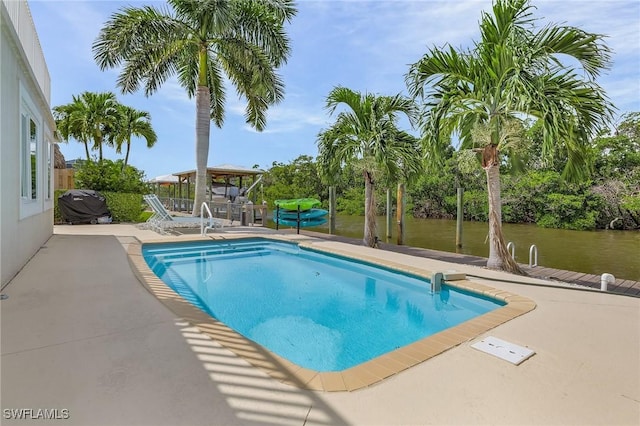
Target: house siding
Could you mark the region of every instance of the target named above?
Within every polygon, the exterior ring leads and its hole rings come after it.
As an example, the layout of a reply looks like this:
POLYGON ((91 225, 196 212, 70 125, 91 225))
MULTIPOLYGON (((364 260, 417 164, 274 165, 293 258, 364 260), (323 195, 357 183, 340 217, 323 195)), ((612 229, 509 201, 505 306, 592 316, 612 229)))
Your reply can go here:
POLYGON ((35 28, 26 1, 0 0, 0 280, 3 287, 10 281, 49 238, 53 231, 53 179, 52 150, 54 123, 50 108, 50 80, 35 28), (37 125, 37 156, 32 166, 35 171, 35 199, 24 199, 21 194, 21 116, 27 102, 37 125))

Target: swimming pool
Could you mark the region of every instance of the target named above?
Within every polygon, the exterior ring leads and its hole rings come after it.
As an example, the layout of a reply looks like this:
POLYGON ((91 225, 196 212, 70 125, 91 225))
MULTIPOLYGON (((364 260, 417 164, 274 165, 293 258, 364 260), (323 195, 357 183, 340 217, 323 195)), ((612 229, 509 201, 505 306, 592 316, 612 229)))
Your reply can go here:
POLYGON ((183 298, 247 338, 253 340, 274 353, 302 367, 320 372, 334 372, 348 369, 504 306, 505 302, 445 285, 439 293, 431 294, 428 279, 364 262, 324 253, 291 243, 259 238, 234 240, 144 245, 142 255, 152 271, 183 298))

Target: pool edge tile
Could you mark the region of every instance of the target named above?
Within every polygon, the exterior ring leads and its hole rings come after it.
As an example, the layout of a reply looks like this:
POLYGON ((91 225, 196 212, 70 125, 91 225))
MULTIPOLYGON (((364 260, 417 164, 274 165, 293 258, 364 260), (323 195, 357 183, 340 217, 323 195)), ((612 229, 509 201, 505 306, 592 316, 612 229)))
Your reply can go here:
POLYGON ((324 372, 318 374, 322 382, 323 390, 330 392, 343 391, 348 390, 344 382, 341 372, 324 372))

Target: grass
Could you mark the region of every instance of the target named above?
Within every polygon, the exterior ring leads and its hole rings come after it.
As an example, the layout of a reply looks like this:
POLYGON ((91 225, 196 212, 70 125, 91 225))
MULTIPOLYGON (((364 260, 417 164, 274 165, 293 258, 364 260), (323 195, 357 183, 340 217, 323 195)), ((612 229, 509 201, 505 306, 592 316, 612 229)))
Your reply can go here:
POLYGON ((144 211, 142 212, 141 212, 137 220, 138 223, 146 222, 152 215, 154 213, 149 211, 144 211))

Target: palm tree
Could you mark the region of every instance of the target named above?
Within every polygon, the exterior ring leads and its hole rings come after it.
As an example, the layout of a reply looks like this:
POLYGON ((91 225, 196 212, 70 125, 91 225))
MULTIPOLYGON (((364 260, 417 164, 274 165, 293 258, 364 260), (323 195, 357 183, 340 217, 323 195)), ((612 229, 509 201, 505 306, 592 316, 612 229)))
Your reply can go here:
POLYGON ((82 95, 87 105, 87 125, 91 134, 94 144, 92 150, 99 150, 99 160, 102 161, 103 157, 103 146, 105 143, 110 146, 113 146, 115 135, 115 128, 119 119, 118 106, 118 102, 114 93, 110 92, 101 93, 85 92, 82 95))
POLYGON ((404 114, 412 123, 416 112, 414 103, 400 96, 378 96, 367 93, 363 94, 344 87, 336 87, 329 94, 326 101, 326 107, 332 115, 340 104, 349 109, 339 113, 333 126, 319 133, 317 141, 319 149, 318 163, 325 179, 330 181, 336 177, 339 171, 346 163, 355 164, 362 170, 365 186, 365 218, 363 244, 373 248, 377 245, 375 216, 376 208, 374 193, 376 179, 397 180, 403 176, 407 177, 416 173, 420 169, 421 159, 415 138, 407 133, 398 129, 396 125, 399 113, 404 114))
POLYGON ((290 21, 297 11, 292 0, 168 0, 171 9, 159 9, 149 6, 139 8, 127 7, 112 15, 101 31, 93 46, 94 57, 101 69, 123 67, 116 83, 124 93, 134 93, 142 83, 147 97, 155 92, 170 76, 174 75, 190 97, 196 97, 196 185, 193 215, 199 215, 199 206, 205 200, 206 174, 209 146, 210 119, 220 128, 223 124, 226 93, 224 81, 225 75, 247 102, 245 120, 260 132, 266 126, 266 109, 283 98, 284 87, 276 69, 285 63, 290 53, 289 40, 284 30, 284 23, 290 21))
POLYGON ((429 108, 423 122, 426 146, 433 154, 450 142, 450 135, 458 133, 462 148, 475 148, 480 154, 482 166, 486 174, 489 204, 489 233, 490 249, 487 267, 524 274, 507 252, 501 226, 500 166, 505 154, 514 154, 522 143, 522 124, 527 117, 540 120, 543 130, 543 153, 563 151, 567 158, 564 176, 568 178, 580 178, 589 172, 587 157, 589 138, 608 123, 612 114, 612 108, 603 90, 594 80, 609 64, 610 53, 603 41, 603 36, 589 33, 574 27, 550 24, 538 29, 531 11, 533 7, 528 0, 496 0, 493 5, 493 15, 483 12, 480 23, 480 39, 471 50, 457 51, 453 47, 433 48, 411 67, 406 80, 412 96, 425 98, 429 108), (579 70, 565 61, 568 57, 581 65, 579 70))
POLYGON ((147 148, 151 148, 157 140, 157 136, 150 123, 150 114, 145 111, 140 111, 128 106, 120 105, 118 107, 119 118, 116 125, 114 142, 115 144, 116 153, 121 154, 122 144, 126 142, 126 153, 122 169, 126 169, 130 152, 131 140, 133 136, 144 138, 146 141, 147 148))
POLYGON ((86 159, 90 161, 90 156, 88 143, 90 138, 86 131, 79 118, 82 114, 84 107, 80 98, 74 95, 71 103, 57 106, 53 108, 53 114, 56 125, 56 131, 65 142, 72 138, 83 144, 85 148, 86 159))
POLYGON ((79 96, 72 96, 72 103, 59 106, 53 108, 56 124, 62 137, 67 140, 71 137, 85 144, 86 159, 90 160, 88 142, 93 142, 91 150, 99 150, 99 160, 103 160, 103 152, 102 148, 104 143, 112 144, 114 136, 114 127, 118 117, 117 107, 118 103, 114 93, 109 92, 97 93, 85 91, 79 96))

